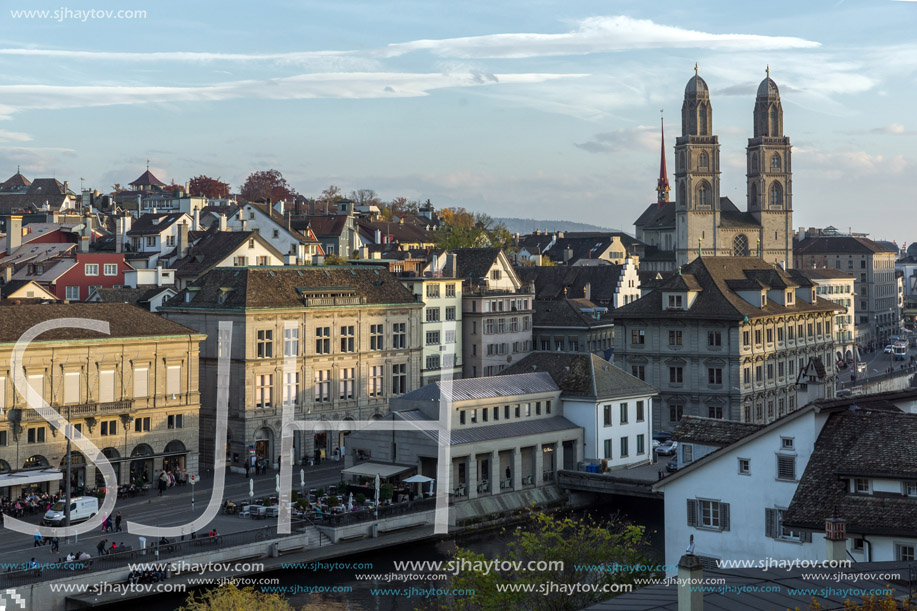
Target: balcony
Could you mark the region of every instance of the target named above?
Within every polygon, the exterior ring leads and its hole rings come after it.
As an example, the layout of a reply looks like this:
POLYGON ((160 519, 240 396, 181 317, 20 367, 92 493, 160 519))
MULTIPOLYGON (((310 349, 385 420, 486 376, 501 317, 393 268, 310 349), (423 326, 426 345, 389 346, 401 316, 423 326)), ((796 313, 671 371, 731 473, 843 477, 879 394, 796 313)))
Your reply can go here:
MULTIPOLYGON (((69 406, 70 418, 78 418, 129 413, 133 410, 134 400, 123 400, 114 402, 81 404, 69 406)), ((44 420, 43 414, 53 418, 53 411, 45 407, 38 410, 18 408, 9 410, 8 417, 9 421, 34 422, 44 420)), ((55 405, 51 407, 58 412, 61 416, 66 417, 68 412, 68 406, 55 405)))

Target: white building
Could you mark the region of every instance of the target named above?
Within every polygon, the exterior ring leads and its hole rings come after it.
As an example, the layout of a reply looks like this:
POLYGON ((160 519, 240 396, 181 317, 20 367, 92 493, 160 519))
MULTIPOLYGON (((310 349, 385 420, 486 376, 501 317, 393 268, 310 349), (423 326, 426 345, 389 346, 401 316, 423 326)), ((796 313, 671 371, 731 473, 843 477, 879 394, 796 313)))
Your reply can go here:
POLYGON ((584 460, 595 463, 604 460, 610 470, 652 463, 652 400, 659 394, 653 387, 615 367, 595 354, 535 352, 504 371, 503 376, 531 372, 548 372, 560 389, 564 416, 584 430, 584 460))
POLYGON ((256 231, 279 252, 283 253, 287 264, 303 265, 312 263, 313 256, 325 254, 318 241, 308 227, 302 232, 292 229, 289 214, 285 217, 272 208, 267 208, 262 205, 247 203, 241 206, 238 212, 230 217, 227 222, 227 227, 233 230, 256 231))
MULTIPOLYGON (((911 390, 845 399, 817 401, 708 454, 692 457, 691 462, 653 486, 665 494, 666 565, 675 565, 693 534, 696 553, 710 565, 716 560, 826 560, 825 520, 835 513, 846 521, 847 551, 856 561, 913 560, 917 537, 917 464, 908 452, 900 450, 917 437, 917 391, 911 390)), ((720 422, 716 425, 735 437, 748 431, 733 429, 736 423, 720 422)))
POLYGON ((851 274, 832 268, 791 269, 789 274, 793 277, 805 278, 815 285, 817 296, 833 301, 844 308, 836 313, 834 320, 834 339, 837 361, 849 361, 854 359, 853 351, 856 345, 856 301, 855 284, 856 278, 851 274))

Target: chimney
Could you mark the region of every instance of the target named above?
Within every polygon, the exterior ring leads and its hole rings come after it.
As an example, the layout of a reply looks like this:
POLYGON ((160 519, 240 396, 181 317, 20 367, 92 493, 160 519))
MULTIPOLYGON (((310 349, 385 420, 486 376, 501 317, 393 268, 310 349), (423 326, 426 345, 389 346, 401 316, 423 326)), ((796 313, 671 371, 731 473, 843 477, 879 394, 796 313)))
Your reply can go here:
POLYGON ((79 252, 84 254, 89 252, 89 246, 90 240, 88 236, 80 236, 79 252))
POLYGON ((195 231, 200 231, 200 210, 196 206, 193 212, 193 218, 192 225, 191 229, 195 231))
POLYGON ((703 569, 700 558, 692 553, 687 553, 680 558, 678 565, 678 583, 677 587, 678 611, 703 611, 703 592, 695 584, 702 583, 703 575, 703 569))
POLYGON ((163 286, 163 276, 162 263, 157 261, 156 274, 156 286, 163 286))
POLYGON ((566 263, 571 260, 573 256, 573 252, 572 248, 568 246, 563 252, 563 259, 564 263, 566 263))
POLYGON ((63 191, 65 195, 69 193, 69 182, 65 180, 63 184, 63 191))
POLYGON ((591 284, 590 282, 586 282, 584 288, 584 298, 587 300, 591 300, 591 284))
POLYGON ((297 257, 295 253, 288 253, 283 256, 284 265, 292 266, 297 264, 297 257))
POLYGON ((370 251, 368 247, 369 246, 361 246, 359 249, 359 255, 360 259, 368 259, 370 255, 370 251))
POLYGON ((7 224, 7 242, 6 249, 7 255, 12 254, 15 249, 22 245, 22 216, 18 215, 11 215, 7 224))
POLYGON ((847 560, 846 547, 847 536, 846 533, 846 521, 835 514, 831 517, 826 519, 825 533, 826 551, 826 560, 830 561, 841 560, 847 560))
POLYGON ((226 231, 227 229, 227 219, 225 215, 223 214, 219 214, 218 217, 219 217, 218 222, 218 227, 219 231, 226 231))
POLYGON ((446 253, 446 259, 443 270, 443 275, 449 277, 456 277, 456 257, 454 253, 446 253))
POLYGON ((0 270, 0 284, 5 284, 11 282, 14 269, 12 265, 8 265, 0 270))
POLYGON ((380 229, 376 229, 374 233, 374 243, 377 244, 381 244, 382 242, 382 236, 381 231, 380 229))
POLYGON ((183 223, 178 225, 177 250, 177 257, 182 258, 187 254, 189 243, 188 233, 189 229, 188 224, 183 223))
POLYGON ((290 210, 286 210, 284 214, 285 220, 285 227, 287 231, 291 231, 292 230, 291 225, 291 221, 292 213, 290 210))

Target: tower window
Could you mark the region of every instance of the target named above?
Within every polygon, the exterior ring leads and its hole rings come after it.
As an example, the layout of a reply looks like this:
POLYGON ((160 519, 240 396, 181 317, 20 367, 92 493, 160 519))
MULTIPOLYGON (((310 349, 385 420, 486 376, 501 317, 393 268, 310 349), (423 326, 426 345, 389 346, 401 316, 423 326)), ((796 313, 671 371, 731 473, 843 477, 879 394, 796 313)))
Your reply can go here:
POLYGON ((748 239, 745 234, 739 234, 735 236, 733 243, 733 256, 749 256, 749 250, 748 239))
POLYGON ((703 150, 698 157, 698 166, 702 168, 707 168, 709 165, 709 158, 708 154, 703 150))
POLYGON ((711 203, 711 196, 709 184, 703 181, 698 188, 697 193, 697 204, 700 206, 709 206, 711 203))
POLYGON ((698 105, 698 134, 702 136, 706 136, 708 132, 707 117, 707 106, 703 103, 698 105))
POLYGON ((770 206, 775 207, 781 207, 783 204, 783 196, 781 184, 775 181, 771 186, 769 192, 769 200, 770 206))
POLYGON ((772 106, 770 110, 770 136, 774 137, 778 136, 778 114, 776 106, 772 106))
POLYGON ((781 160, 779 154, 775 153, 771 158, 771 171, 781 171, 781 160))

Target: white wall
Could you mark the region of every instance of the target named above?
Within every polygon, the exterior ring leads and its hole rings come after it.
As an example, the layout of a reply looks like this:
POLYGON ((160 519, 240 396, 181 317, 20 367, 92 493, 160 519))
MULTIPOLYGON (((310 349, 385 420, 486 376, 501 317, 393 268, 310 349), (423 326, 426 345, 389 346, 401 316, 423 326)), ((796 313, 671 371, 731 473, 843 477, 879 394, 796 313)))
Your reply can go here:
POLYGON ((600 461, 605 458, 604 445, 605 440, 611 440, 612 457, 607 459, 609 468, 618 468, 651 462, 652 458, 652 401, 650 396, 641 396, 595 402, 576 398, 562 398, 565 417, 576 425, 583 427, 585 443, 584 456, 586 460, 600 461), (636 420, 636 403, 639 399, 644 402, 644 419, 641 423, 636 420), (610 405, 612 409, 612 426, 604 426, 604 405, 610 405), (620 424, 620 406, 623 402, 628 405, 628 424, 620 424), (628 437, 628 456, 621 458, 620 453, 620 437, 628 437), (644 437, 644 448, 641 454, 637 453, 637 437, 641 433, 644 437))

